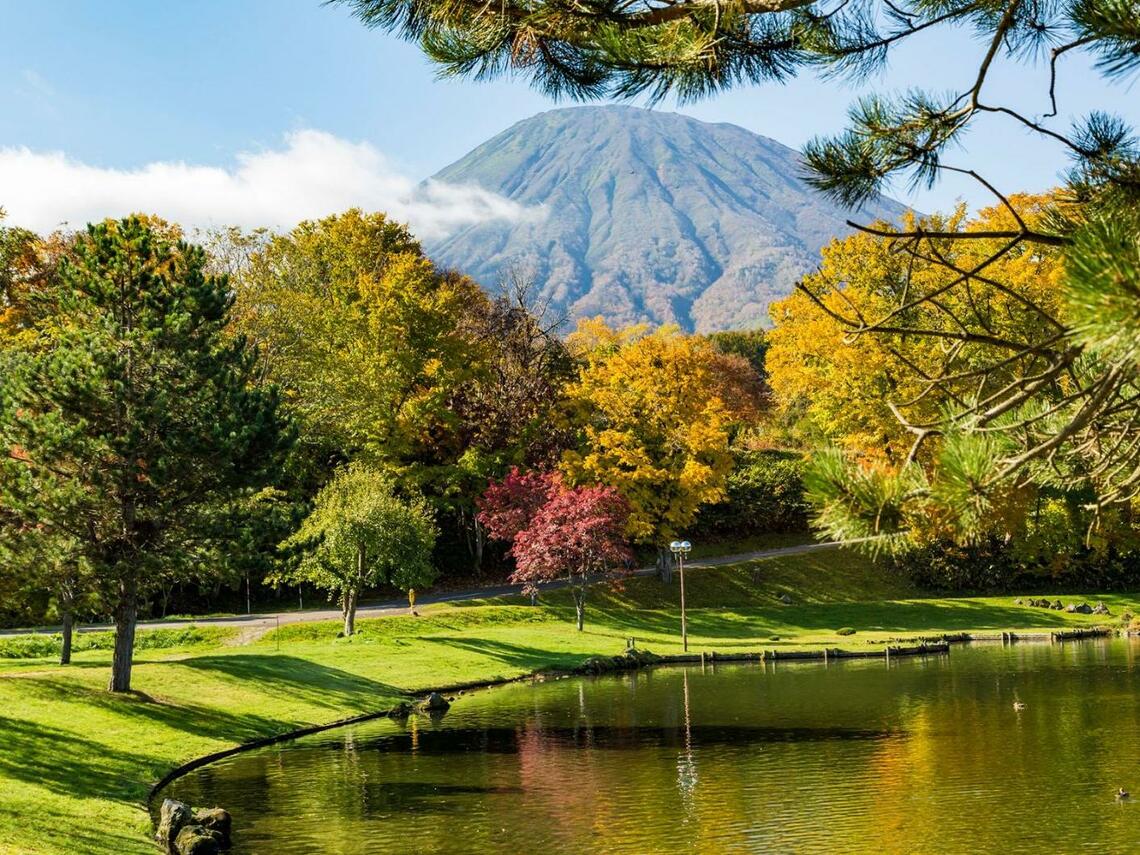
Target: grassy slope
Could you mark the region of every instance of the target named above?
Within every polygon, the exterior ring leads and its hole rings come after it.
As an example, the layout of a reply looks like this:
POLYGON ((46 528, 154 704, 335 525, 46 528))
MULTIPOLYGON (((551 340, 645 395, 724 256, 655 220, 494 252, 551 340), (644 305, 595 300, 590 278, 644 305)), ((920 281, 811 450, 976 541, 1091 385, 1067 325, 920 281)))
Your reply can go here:
MULTIPOLYGON (((573 631, 566 592, 551 593, 547 607, 536 609, 507 600, 432 609, 421 618, 392 618, 361 621, 361 633, 351 641, 335 640, 335 624, 291 625, 250 645, 205 642, 184 648, 141 652, 135 676, 136 695, 123 697, 106 694, 108 652, 85 651, 68 670, 43 659, 0 660, 0 852, 153 853, 146 839, 149 826, 142 804, 148 785, 178 763, 252 738, 387 707, 407 691, 516 676, 544 667, 575 665, 588 655, 618 653, 629 635, 657 653, 678 652, 676 592, 651 579, 638 578, 619 588, 591 592, 585 633, 573 631)), ((1015 607, 1010 598, 927 599, 855 555, 823 552, 687 573, 690 643, 696 650, 752 650, 776 646, 855 645, 896 635, 972 629, 1041 628, 1095 623, 1095 618, 1015 607), (838 639, 833 630, 847 625, 861 630, 854 638, 838 639), (784 607, 775 598, 786 591, 797 604, 784 607)), ((1117 614, 1135 598, 1102 596, 1117 614)))

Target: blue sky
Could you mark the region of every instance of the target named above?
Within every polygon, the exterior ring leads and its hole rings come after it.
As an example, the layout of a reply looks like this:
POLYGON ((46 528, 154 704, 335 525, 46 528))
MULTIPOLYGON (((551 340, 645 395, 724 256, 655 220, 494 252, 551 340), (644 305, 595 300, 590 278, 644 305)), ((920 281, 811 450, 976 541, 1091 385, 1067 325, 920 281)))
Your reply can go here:
MULTIPOLYGON (((140 0, 42 0, 36 3, 4 2, 0 54, 0 151, 20 150, 25 158, 0 176, 0 201, 17 220, 19 207, 5 196, 18 194, 20 175, 37 176, 52 198, 91 194, 90 206, 101 204, 100 170, 138 170, 156 162, 234 169, 242 157, 289 148, 288 134, 319 132, 310 150, 318 158, 323 144, 365 144, 381 190, 361 201, 380 201, 429 175, 514 122, 556 105, 518 80, 483 83, 439 79, 415 47, 361 27, 342 6, 323 6, 316 0, 199 0, 193 3, 140 0), (53 172, 27 155, 61 154, 73 169, 53 172)), ((812 136, 841 129, 846 108, 859 92, 846 85, 806 78, 789 84, 748 87, 679 109, 702 120, 733 122, 796 147, 812 136)), ((973 132, 956 161, 1000 177, 1003 190, 1040 189, 1050 186, 1065 162, 1061 151, 1000 119, 973 132)), ((982 49, 968 34, 924 36, 897 55, 888 74, 871 85, 894 90, 916 85, 936 90, 958 87, 982 49)), ((1111 109, 1140 122, 1140 101, 1126 85, 1103 83, 1080 57, 1067 61, 1060 91, 1062 120, 1095 107, 1111 109)), ((992 77, 990 99, 1013 98, 1031 115, 1045 110, 1046 72, 1021 69, 992 77)), ((988 201, 976 188, 955 180, 913 195, 897 187, 895 195, 923 210, 943 209, 962 197, 974 206, 988 201)), ((307 191, 334 205, 340 196, 315 192, 316 176, 307 191)), ((340 152, 357 166, 363 149, 340 152)))

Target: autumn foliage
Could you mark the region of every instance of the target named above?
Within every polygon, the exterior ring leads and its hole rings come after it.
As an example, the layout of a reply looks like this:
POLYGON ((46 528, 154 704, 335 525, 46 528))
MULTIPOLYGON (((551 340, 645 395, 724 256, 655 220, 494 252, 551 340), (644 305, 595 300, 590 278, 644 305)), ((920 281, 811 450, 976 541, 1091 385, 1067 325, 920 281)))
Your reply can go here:
POLYGON ((761 379, 745 358, 725 353, 704 337, 682 335, 676 328, 664 328, 648 334, 644 329, 611 330, 598 319, 583 322, 567 342, 582 362, 578 380, 566 389, 567 406, 579 434, 577 446, 563 454, 562 469, 575 483, 602 483, 614 487, 630 504, 628 535, 637 542, 657 545, 667 555, 664 545, 694 524, 700 507, 722 500, 733 463, 731 440, 735 426, 754 422, 763 402, 761 379))
POLYGON ((510 579, 533 590, 542 583, 564 578, 571 583, 577 609, 578 629, 583 626, 585 583, 591 574, 602 572, 620 573, 626 570, 633 557, 625 541, 625 530, 629 514, 628 504, 614 488, 603 486, 566 486, 558 473, 520 473, 516 467, 501 482, 492 482, 479 503, 479 517, 493 538, 511 543, 509 551, 517 566, 510 579))
POLYGON ((478 502, 479 520, 486 528, 490 536, 494 539, 513 543, 516 537, 525 530, 549 498, 559 480, 555 474, 533 471, 524 473, 514 466, 501 481, 491 482, 478 502))
MULTIPOLYGON (((887 404, 895 401, 917 423, 937 422, 946 405, 974 394, 990 351, 984 343, 933 344, 931 339, 911 335, 853 336, 836 316, 887 317, 907 286, 912 293, 945 291, 936 302, 912 306, 904 316, 910 321, 945 331, 949 343, 960 329, 956 316, 967 319, 985 334, 1020 341, 1040 340, 1052 334, 1047 318, 1027 306, 1028 301, 1056 314, 1060 312, 1063 263, 1057 250, 1023 245, 1007 251, 975 277, 968 288, 949 289, 961 270, 977 269, 1001 245, 998 239, 950 242, 940 250, 953 269, 935 260, 913 259, 872 235, 857 233, 824 248, 821 269, 805 278, 806 287, 821 298, 821 307, 801 290, 771 306, 775 328, 769 333, 766 366, 775 397, 786 417, 799 420, 800 439, 807 444, 833 443, 861 455, 896 463, 904 458, 914 440, 887 404), (959 379, 937 391, 929 388, 951 346, 959 379)), ((961 205, 952 215, 927 218, 921 224, 930 230, 997 231, 1014 226, 1011 213, 1003 207, 986 208, 970 219, 961 205)), ((1011 201, 1027 223, 1039 225, 1048 212, 1049 196, 1017 195, 1011 201)), ((1013 365, 990 378, 999 386, 1013 380, 1013 365)), ((904 225, 917 223, 911 216, 904 225)))

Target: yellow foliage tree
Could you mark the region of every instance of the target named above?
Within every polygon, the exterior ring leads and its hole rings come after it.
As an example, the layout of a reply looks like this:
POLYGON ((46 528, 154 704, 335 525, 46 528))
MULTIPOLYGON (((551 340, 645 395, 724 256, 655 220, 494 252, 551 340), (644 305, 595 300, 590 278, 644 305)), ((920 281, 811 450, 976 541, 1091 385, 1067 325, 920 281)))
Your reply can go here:
POLYGON ((568 343, 583 362, 578 379, 565 390, 572 421, 579 431, 579 447, 564 454, 561 468, 575 482, 596 482, 615 487, 630 503, 629 535, 637 542, 658 545, 661 572, 668 574, 671 560, 666 544, 693 523, 701 506, 722 500, 733 459, 729 449, 730 429, 733 423, 754 413, 759 404, 759 384, 744 382, 749 373, 746 360, 720 352, 706 338, 683 335, 672 326, 647 334, 644 329, 611 330, 599 319, 583 321, 568 343))
POLYGON ((27 344, 34 335, 31 329, 37 319, 36 314, 50 313, 46 298, 60 262, 69 252, 72 236, 57 232, 45 238, 22 228, 4 226, 5 211, 0 207, 0 347, 20 343, 27 344))
MULTIPOLYGON (((286 236, 224 236, 231 249, 245 240, 252 251, 235 265, 237 295, 234 329, 259 344, 268 376, 282 387, 285 402, 299 419, 306 438, 337 444, 344 451, 364 450, 384 460, 398 460, 431 437, 450 417, 446 404, 450 392, 477 370, 481 360, 464 326, 465 313, 474 302, 487 300, 479 286, 467 277, 437 270, 405 227, 379 214, 353 210, 317 221, 303 222, 286 236)), ((224 259, 242 254, 215 250, 224 259)))
MULTIPOLYGON (((873 235, 858 233, 825 247, 820 269, 804 279, 806 289, 819 298, 819 304, 801 290, 771 307, 775 328, 770 332, 766 364, 770 383, 783 414, 798 419, 809 439, 830 441, 871 458, 896 463, 907 458, 914 441, 892 411, 892 405, 905 409, 910 424, 937 421, 957 389, 965 398, 976 394, 979 376, 970 369, 992 362, 992 352, 983 344, 948 340, 943 347, 930 337, 906 336, 906 326, 959 331, 955 317, 967 319, 996 338, 1030 342, 1048 337, 1050 320, 1030 306, 1030 301, 1056 317, 1062 314, 1059 285, 1063 271, 1057 251, 1025 242, 982 266, 1003 244, 998 240, 949 241, 935 248, 941 258, 916 259, 873 235), (898 312, 886 325, 899 328, 898 334, 852 335, 836 315, 877 321, 898 312), (924 294, 946 286, 943 297, 898 313, 900 291, 908 281, 924 294), (928 381, 945 371, 946 356, 952 347, 951 373, 957 378, 936 393, 928 381), (962 287, 949 287, 961 274, 979 268, 962 287)), ((1004 206, 985 209, 970 221, 961 206, 951 216, 929 218, 920 224, 931 231, 1000 231, 1015 227, 1012 214, 1004 206)), ((1020 195, 1010 200, 1031 228, 1040 223, 1051 200, 1048 196, 1020 195)), ((987 373, 985 382, 1001 384, 1005 375, 1000 371, 987 373)), ((909 231, 918 224, 912 215, 903 228, 909 231)))

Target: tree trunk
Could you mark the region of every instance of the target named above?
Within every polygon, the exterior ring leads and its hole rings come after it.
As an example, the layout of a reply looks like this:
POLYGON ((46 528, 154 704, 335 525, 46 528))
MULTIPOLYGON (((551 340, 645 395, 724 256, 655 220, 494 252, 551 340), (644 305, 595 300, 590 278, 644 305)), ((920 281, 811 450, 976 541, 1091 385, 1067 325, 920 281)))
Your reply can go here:
POLYGON ((354 632, 355 616, 360 588, 363 584, 365 576, 366 551, 363 545, 358 545, 356 551, 356 580, 347 587, 343 595, 343 604, 344 626, 343 633, 345 637, 350 637, 354 632))
POLYGON ((671 583, 674 563, 674 558, 670 550, 667 546, 659 546, 657 550, 657 557, 656 566, 659 577, 664 583, 671 583))
POLYGON ((343 598, 343 610, 344 622, 343 633, 345 637, 353 636, 358 594, 355 589, 350 589, 345 591, 343 598))
POLYGON ((135 579, 131 577, 120 581, 117 601, 115 609, 115 632, 112 674, 109 689, 113 692, 130 692, 133 649, 137 618, 137 585, 135 579))
POLYGON ((483 558, 486 541, 486 530, 477 517, 474 517, 474 571, 477 577, 482 577, 482 568, 483 558))
POLYGON ((576 610, 577 627, 578 631, 583 631, 584 625, 585 589, 582 587, 574 587, 573 594, 576 610))
POLYGON ((62 639, 62 644, 60 658, 60 665, 68 665, 71 661, 73 626, 73 616, 72 605, 69 596, 65 599, 61 599, 61 609, 62 627, 61 631, 62 639))

